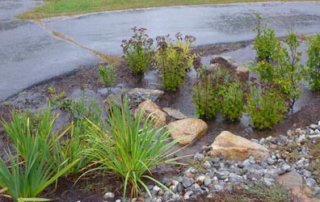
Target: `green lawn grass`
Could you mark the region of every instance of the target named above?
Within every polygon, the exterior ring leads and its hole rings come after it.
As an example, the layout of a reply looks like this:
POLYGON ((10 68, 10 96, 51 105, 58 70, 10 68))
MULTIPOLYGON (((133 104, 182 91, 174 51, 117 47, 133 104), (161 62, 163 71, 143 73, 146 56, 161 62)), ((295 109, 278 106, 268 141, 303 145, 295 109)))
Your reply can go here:
MULTIPOLYGON (((113 10, 119 10, 137 8, 157 7, 162 6, 184 5, 207 4, 235 3, 240 2, 260 2, 264 0, 45 0, 45 4, 39 7, 35 8, 20 15, 19 17, 25 19, 38 19, 51 17, 58 16, 69 15, 73 15, 93 12, 113 10)), ((280 1, 278 0, 267 0, 270 1, 280 1)))

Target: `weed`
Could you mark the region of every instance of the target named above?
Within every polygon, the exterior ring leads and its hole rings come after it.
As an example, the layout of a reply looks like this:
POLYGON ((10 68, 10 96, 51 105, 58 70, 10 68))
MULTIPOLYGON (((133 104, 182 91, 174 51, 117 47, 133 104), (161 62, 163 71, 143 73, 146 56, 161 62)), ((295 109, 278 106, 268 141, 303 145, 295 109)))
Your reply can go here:
POLYGON ((308 75, 308 80, 312 90, 320 90, 320 33, 313 38, 310 39, 307 52, 308 54, 308 63, 307 61, 308 69, 307 68, 308 75))
POLYGON ((103 66, 105 65, 100 65, 98 70, 99 80, 103 85, 108 86, 112 86, 114 84, 116 77, 116 70, 114 66, 113 65, 103 66))

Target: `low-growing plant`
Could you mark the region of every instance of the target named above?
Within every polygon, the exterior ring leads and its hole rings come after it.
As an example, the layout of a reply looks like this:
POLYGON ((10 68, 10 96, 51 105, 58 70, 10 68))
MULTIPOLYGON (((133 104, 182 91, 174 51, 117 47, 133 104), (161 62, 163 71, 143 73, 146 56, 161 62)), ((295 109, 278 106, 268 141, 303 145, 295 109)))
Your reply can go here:
POLYGON ((195 55, 191 53, 191 44, 195 41, 195 37, 187 35, 183 38, 183 37, 180 33, 176 33, 176 40, 174 41, 169 38, 169 34, 168 36, 157 37, 157 50, 155 58, 156 58, 156 64, 160 71, 161 76, 164 88, 169 91, 173 91, 177 90, 180 85, 185 81, 187 71, 189 71, 192 66, 195 55))
POLYGON ((220 111, 224 118, 230 121, 237 121, 241 118, 244 111, 245 106, 244 101, 244 95, 243 88, 242 84, 238 81, 234 81, 225 85, 222 85, 219 90, 221 98, 221 106, 220 111))
POLYGON ((103 66, 105 65, 100 65, 98 70, 99 80, 103 85, 108 86, 112 86, 114 84, 116 77, 116 70, 114 66, 113 65, 103 66))
POLYGON ((90 132, 88 133, 87 140, 90 145, 88 153, 93 160, 94 160, 101 165, 97 169, 104 169, 109 170, 120 176, 123 180, 124 184, 124 198, 129 185, 131 188, 131 196, 135 196, 139 193, 141 189, 145 189, 150 194, 144 180, 150 180, 164 187, 160 182, 150 176, 152 169, 161 164, 166 163, 173 163, 175 159, 167 159, 174 153, 172 148, 176 141, 170 141, 169 133, 163 128, 157 129, 152 127, 150 120, 147 120, 142 123, 142 113, 140 112, 135 119, 129 108, 128 102, 124 101, 123 105, 120 109, 117 105, 111 105, 110 115, 107 121, 107 125, 105 130, 94 123, 88 120, 90 124, 90 132))
POLYGON ((50 110, 46 110, 38 114, 33 119, 26 113, 19 113, 13 112, 11 122, 2 121, 2 125, 6 133, 13 144, 16 154, 12 155, 11 151, 6 152, 9 160, 9 165, 6 164, 2 158, 0 161, 0 186, 16 201, 40 201, 45 199, 35 199, 44 189, 58 180, 58 178, 67 173, 78 161, 78 159, 63 158, 60 153, 62 147, 61 142, 64 135, 69 131, 70 127, 61 132, 53 133, 53 127, 57 117, 51 115, 50 110))
POLYGON ((251 120, 251 124, 254 128, 259 129, 270 129, 277 123, 283 120, 285 112, 287 111, 287 106, 285 100, 280 92, 275 88, 269 85, 256 84, 252 84, 250 88, 250 92, 247 96, 247 111, 250 116, 251 120))
POLYGON ((320 90, 320 34, 317 35, 310 39, 307 52, 308 54, 308 59, 307 63, 308 69, 307 68, 308 76, 308 80, 312 90, 320 90))
POLYGON ((128 40, 124 40, 123 39, 121 47, 122 45, 125 60, 131 69, 134 74, 142 74, 149 69, 152 64, 153 56, 153 40, 145 33, 146 29, 144 28, 139 28, 135 27, 131 29, 134 31, 134 35, 128 40))

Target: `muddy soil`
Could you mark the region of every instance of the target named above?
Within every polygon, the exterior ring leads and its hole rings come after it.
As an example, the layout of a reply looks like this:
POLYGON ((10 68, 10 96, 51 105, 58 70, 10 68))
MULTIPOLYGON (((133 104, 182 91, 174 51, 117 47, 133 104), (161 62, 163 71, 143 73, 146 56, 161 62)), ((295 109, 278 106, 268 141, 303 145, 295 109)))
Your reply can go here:
MULTIPOLYGON (((209 126, 209 130, 208 134, 191 146, 185 149, 181 154, 191 154, 200 151, 201 147, 209 145, 213 142, 214 138, 223 130, 228 130, 242 136, 249 138, 259 138, 274 135, 285 134, 287 130, 294 128, 307 126, 320 120, 320 93, 313 93, 304 87, 302 96, 294 113, 288 114, 287 118, 282 122, 275 126, 273 130, 263 131, 254 130, 250 127, 248 116, 244 115, 239 124, 226 123, 221 117, 217 117, 216 120, 208 121, 209 126)), ((37 108, 42 105, 47 101, 48 93, 48 87, 54 87, 58 93, 64 91, 68 96, 76 89, 89 89, 97 92, 98 89, 104 87, 98 81, 97 69, 99 65, 94 65, 90 66, 84 66, 68 74, 57 77, 37 85, 33 86, 21 93, 10 98, 0 104, 0 119, 10 120, 10 110, 26 107, 37 108), (28 96, 39 96, 39 103, 28 102, 28 96), (20 106, 20 98, 27 95, 20 106)), ((43 195, 52 198, 56 201, 76 201, 81 199, 81 201, 102 201, 103 192, 111 191, 120 196, 121 190, 120 180, 111 175, 101 174, 81 179, 76 185, 73 185, 74 179, 62 179, 54 192, 48 192, 43 195)), ((159 100, 158 104, 162 107, 170 107, 178 109, 182 112, 189 116, 194 117, 194 107, 192 103, 192 89, 196 76, 195 71, 188 72, 188 78, 184 85, 175 93, 167 93, 159 100)), ((121 60, 117 69, 117 84, 121 84, 125 88, 132 88, 136 87, 161 89, 160 79, 157 70, 153 69, 146 73, 143 79, 133 76, 125 63, 121 60)), ((245 48, 250 45, 249 41, 236 43, 200 46, 195 48, 194 51, 203 57, 207 57, 211 55, 217 55, 245 48)), ((166 167, 155 170, 155 176, 172 175, 179 172, 183 168, 177 167, 166 167)), ((0 124, 0 149, 5 148, 9 143, 0 124)), ((55 190, 51 188, 47 190, 55 190)))

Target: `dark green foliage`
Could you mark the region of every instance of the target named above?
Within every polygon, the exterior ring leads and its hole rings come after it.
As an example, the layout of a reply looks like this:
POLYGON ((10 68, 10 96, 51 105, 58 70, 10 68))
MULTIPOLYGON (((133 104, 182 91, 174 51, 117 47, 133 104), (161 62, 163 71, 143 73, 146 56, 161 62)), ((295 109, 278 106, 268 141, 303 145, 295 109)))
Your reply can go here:
POLYGON ((308 74, 308 80, 312 90, 316 90, 316 91, 320 90, 320 34, 319 34, 314 37, 310 39, 307 54, 308 52, 308 60, 307 64, 308 68, 307 70, 308 74))
POLYGON ((134 33, 134 35, 127 41, 128 40, 123 40, 122 42, 122 46, 125 60, 131 69, 134 74, 142 74, 148 70, 151 66, 152 65, 153 51, 152 44, 153 46, 153 40, 145 33, 146 29, 134 27, 132 29, 134 33))
POLYGON ((100 82, 106 86, 112 86, 114 84, 116 77, 116 70, 114 66, 110 65, 106 66, 102 65, 100 65, 98 70, 99 80, 100 82))
POLYGON ((156 62, 157 66, 160 70, 161 75, 163 84, 165 89, 170 91, 174 91, 178 89, 181 84, 185 81, 186 76, 186 72, 189 71, 193 63, 194 55, 190 52, 192 43, 195 41, 195 38, 187 35, 183 38, 179 32, 176 36, 175 42, 168 38, 168 36, 164 37, 157 37, 157 43, 156 62))
POLYGON ((260 84, 253 84, 250 88, 250 92, 247 97, 247 111, 250 116, 252 126, 257 129, 270 129, 277 123, 283 120, 285 112, 287 111, 287 106, 285 100, 281 94, 278 90, 268 85, 264 86, 260 84))

